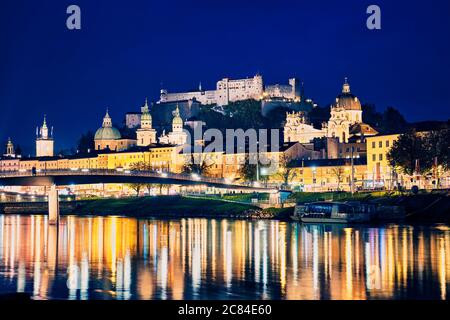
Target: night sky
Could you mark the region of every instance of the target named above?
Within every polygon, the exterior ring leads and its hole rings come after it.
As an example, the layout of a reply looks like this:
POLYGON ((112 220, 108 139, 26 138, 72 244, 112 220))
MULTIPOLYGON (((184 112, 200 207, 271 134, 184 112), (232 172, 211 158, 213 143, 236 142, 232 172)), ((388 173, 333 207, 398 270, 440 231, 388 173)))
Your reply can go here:
POLYGON ((198 87, 199 80, 206 89, 214 89, 216 81, 224 77, 237 78, 262 74, 266 84, 287 82, 288 78, 295 76, 304 80, 307 95, 323 106, 332 102, 340 91, 345 76, 349 77, 353 92, 365 103, 374 103, 380 111, 389 106, 397 107, 409 121, 430 120, 447 120, 450 116, 450 0, 409 1, 377 0, 303 0, 290 1, 280 0, 265 1, 259 0, 166 0, 162 1, 62 0, 0 0, 0 142, 10 136, 28 153, 33 153, 36 126, 42 123, 43 113, 47 114, 49 124, 55 127, 56 151, 74 146, 81 133, 99 128, 107 106, 115 123, 120 123, 127 111, 138 111, 146 96, 157 101, 161 84, 171 92, 188 90, 198 87), (366 28, 366 8, 371 4, 378 4, 382 11, 382 30, 372 32, 366 28), (66 28, 66 8, 71 4, 80 5, 82 13, 82 31, 71 31, 66 28))

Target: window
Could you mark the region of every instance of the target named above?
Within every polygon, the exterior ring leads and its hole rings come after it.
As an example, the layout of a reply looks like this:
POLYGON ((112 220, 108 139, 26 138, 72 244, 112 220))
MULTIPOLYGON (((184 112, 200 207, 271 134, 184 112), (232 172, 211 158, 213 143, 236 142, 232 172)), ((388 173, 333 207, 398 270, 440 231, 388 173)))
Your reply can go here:
POLYGON ((379 154, 379 161, 382 161, 383 159, 383 154, 379 154))
POLYGON ((376 161, 376 156, 374 153, 372 156, 372 161, 376 161))
POLYGON ((373 140, 372 144, 372 148, 376 148, 376 144, 373 140))
POLYGON ((379 148, 382 148, 382 141, 379 141, 379 148))
POLYGON ((390 145, 390 141, 388 139, 386 142, 386 147, 390 148, 389 147, 390 145))

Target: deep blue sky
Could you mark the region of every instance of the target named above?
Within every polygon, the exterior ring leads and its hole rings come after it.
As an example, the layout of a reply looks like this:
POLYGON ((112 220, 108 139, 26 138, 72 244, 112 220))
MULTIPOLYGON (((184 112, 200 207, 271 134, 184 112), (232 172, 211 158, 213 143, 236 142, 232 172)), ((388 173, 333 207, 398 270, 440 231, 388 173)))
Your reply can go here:
POLYGON ((35 127, 42 122, 43 113, 47 113, 49 123, 55 127, 56 151, 73 146, 81 133, 100 126, 107 106, 115 122, 120 122, 127 111, 137 111, 146 96, 153 100, 157 99, 161 83, 172 92, 196 88, 200 80, 205 88, 214 88, 217 80, 226 76, 233 78, 252 76, 258 72, 262 74, 266 83, 287 82, 288 77, 296 76, 304 79, 307 94, 323 106, 333 101, 340 90, 344 77, 348 76, 354 93, 364 102, 374 103, 380 111, 389 106, 395 106, 411 121, 434 119, 442 120, 450 118, 450 0, 409 1, 353 0, 263 0, 177 0, 151 1, 73 0, 0 0, 0 142, 11 136, 29 152, 33 152, 35 127), (382 10, 382 31, 371 31, 366 28, 366 7, 371 4, 379 4, 382 10), (71 4, 80 5, 82 12, 82 31, 69 31, 66 27, 66 7, 71 4))

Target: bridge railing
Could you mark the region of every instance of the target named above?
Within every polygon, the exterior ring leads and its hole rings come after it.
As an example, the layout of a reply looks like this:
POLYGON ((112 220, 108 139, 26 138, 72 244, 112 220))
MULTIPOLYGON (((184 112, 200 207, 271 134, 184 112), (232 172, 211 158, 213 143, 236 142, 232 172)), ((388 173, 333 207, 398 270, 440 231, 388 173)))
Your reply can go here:
POLYGON ((196 174, 175 173, 155 171, 136 170, 116 169, 75 169, 63 170, 59 169, 57 170, 38 170, 35 172, 31 171, 33 170, 8 172, 0 172, 0 178, 21 177, 35 177, 58 176, 97 176, 101 175, 106 176, 126 176, 145 177, 160 178, 178 180, 202 182, 214 184, 227 185, 231 187, 236 186, 245 186, 249 187, 251 186, 224 178, 207 177, 196 174))

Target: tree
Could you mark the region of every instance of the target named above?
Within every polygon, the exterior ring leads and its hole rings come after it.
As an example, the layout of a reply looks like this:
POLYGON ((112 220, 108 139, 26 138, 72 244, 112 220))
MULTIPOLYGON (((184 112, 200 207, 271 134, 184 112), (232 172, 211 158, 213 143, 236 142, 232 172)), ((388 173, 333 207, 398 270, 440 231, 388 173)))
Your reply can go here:
POLYGON ((436 158, 436 164, 442 166, 444 170, 450 169, 450 129, 440 130, 432 131, 427 134, 424 139, 425 147, 428 156, 433 161, 433 166, 436 158))
POLYGON ((338 192, 340 189, 340 185, 343 181, 343 179, 345 171, 341 166, 337 166, 339 167, 334 167, 332 170, 332 172, 336 178, 337 182, 338 182, 337 186, 338 192))
POLYGON ((322 108, 323 107, 316 107, 311 110, 308 114, 308 116, 309 120, 313 123, 320 123, 327 122, 329 119, 331 115, 330 112, 330 106, 322 108))
POLYGON ((145 183, 144 185, 147 190, 148 194, 151 194, 151 190, 153 189, 155 185, 151 183, 145 183))
POLYGON ((81 153, 86 153, 90 150, 95 150, 95 146, 94 139, 95 136, 93 132, 92 131, 88 131, 87 133, 81 135, 81 136, 78 141, 77 148, 77 150, 81 153))
POLYGON ((130 169, 134 171, 151 171, 152 169, 150 165, 151 164, 146 163, 142 161, 139 162, 135 163, 133 163, 130 167, 130 169))
POLYGON ((143 184, 139 183, 130 183, 132 184, 127 184, 128 187, 136 192, 136 196, 139 196, 141 190, 143 186, 143 184))
POLYGON ((160 183, 145 183, 143 185, 149 194, 151 193, 152 189, 159 189, 159 193, 161 196, 163 192, 162 191, 165 186, 166 188, 166 194, 170 194, 169 193, 170 188, 165 185, 166 184, 160 183))
POLYGON ((293 160, 292 160, 284 154, 280 157, 278 176, 281 177, 284 186, 288 186, 289 184, 296 175, 295 171, 294 162, 293 160))
POLYGON ((264 161, 260 158, 256 160, 257 156, 256 154, 250 156, 247 154, 244 161, 241 165, 239 171, 240 176, 246 181, 251 182, 257 180, 258 176, 257 170, 259 169, 259 179, 266 183, 267 183, 270 176, 269 174, 260 174, 270 167, 270 162, 269 164, 266 158, 264 161), (259 163, 257 166, 256 161, 258 161, 259 163))
POLYGON ((21 146, 17 144, 15 148, 15 154, 18 155, 22 155, 22 151, 21 146))
POLYGON ((196 174, 206 176, 210 173, 210 170, 213 164, 213 161, 208 157, 203 154, 199 154, 195 158, 193 153, 188 161, 186 161, 183 167, 183 173, 190 174, 196 174))
POLYGON ((383 114, 377 111, 375 105, 373 104, 362 104, 362 109, 364 117, 364 122, 370 125, 375 128, 380 128, 381 125, 383 120, 383 114))
POLYGON ((271 128, 277 129, 283 127, 286 121, 286 112, 290 112, 293 110, 292 109, 285 107, 276 107, 268 112, 265 117, 264 120, 264 128, 272 129, 271 128))
POLYGON ((245 100, 233 102, 224 107, 224 110, 231 120, 228 124, 230 128, 240 128, 245 130, 251 128, 264 128, 264 118, 261 112, 261 101, 249 99, 250 100, 245 100))
POLYGON ((265 119, 261 113, 261 101, 249 99, 250 100, 237 101, 221 107, 213 106, 201 106, 197 118, 200 120, 205 122, 209 127, 224 131, 227 129, 236 129, 240 128, 244 130, 251 128, 265 128, 265 119))
POLYGON ((424 137, 417 134, 414 130, 408 133, 400 135, 397 141, 395 141, 387 156, 391 166, 400 168, 402 172, 409 175, 413 175, 418 169, 421 175, 431 168, 432 160, 427 153, 424 137), (418 160, 419 166, 415 165, 418 160))
POLYGON ((400 112, 396 109, 392 107, 388 107, 383 113, 382 124, 381 129, 382 127, 382 131, 387 133, 390 132, 400 132, 405 131, 408 127, 408 123, 400 112))
POLYGON ((243 179, 250 182, 257 180, 257 165, 254 163, 250 163, 250 159, 248 155, 246 155, 244 163, 240 166, 239 172, 243 179))

